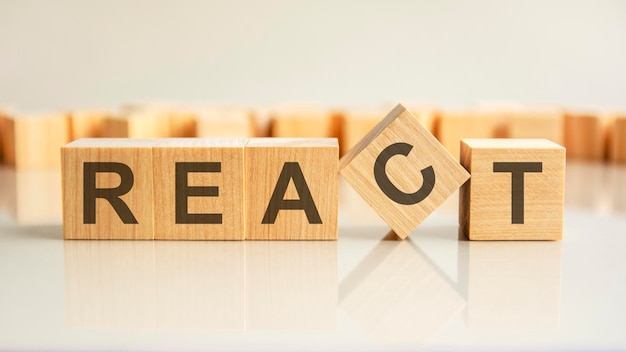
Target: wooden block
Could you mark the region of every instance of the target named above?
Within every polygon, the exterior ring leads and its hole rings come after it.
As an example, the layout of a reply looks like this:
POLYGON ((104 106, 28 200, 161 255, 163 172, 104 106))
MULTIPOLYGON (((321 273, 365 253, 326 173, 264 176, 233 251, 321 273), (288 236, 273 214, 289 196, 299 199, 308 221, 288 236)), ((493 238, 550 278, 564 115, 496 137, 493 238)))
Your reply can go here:
POLYGON ((93 110, 83 110, 79 111, 72 111, 70 114, 70 140, 74 140, 82 138, 99 138, 104 137, 104 129, 105 121, 109 116, 113 116, 112 112, 93 110))
POLYGON ((337 302, 338 290, 337 241, 245 241, 245 286, 246 330, 334 330, 337 326, 337 302))
POLYGON ((341 115, 326 109, 314 106, 309 106, 299 105, 297 106, 287 106, 275 108, 271 114, 271 132, 273 137, 304 138, 341 138, 341 115))
POLYGON ((468 265, 459 267, 468 271, 468 293, 467 320, 468 328, 473 331, 534 331, 559 329, 561 316, 561 282, 562 242, 538 242, 534 241, 516 242, 473 242, 467 243, 468 265))
POLYGON ((196 137, 226 137, 245 138, 255 136, 256 132, 256 127, 254 123, 254 116, 252 111, 246 108, 228 107, 215 107, 211 108, 205 108, 194 110, 196 115, 197 123, 196 137))
POLYGON ((226 139, 188 138, 190 139, 168 139, 158 142, 153 149, 154 191, 155 215, 155 231, 154 239, 161 240, 244 240, 244 147, 247 140, 234 138, 226 139))
POLYGON ((170 136, 170 117, 168 111, 154 110, 147 110, 139 110, 117 116, 108 116, 104 122, 104 137, 111 138, 165 138, 170 136))
POLYGON ((154 220, 152 147, 157 143, 152 140, 130 139, 102 139, 82 139, 69 143, 62 148, 63 216, 63 231, 65 239, 143 239, 152 240, 154 236, 153 226, 154 220))
POLYGON ((342 138, 340 140, 341 155, 344 155, 351 149, 377 125, 386 115, 387 111, 383 111, 382 109, 353 109, 346 109, 341 112, 343 116, 342 138))
POLYGON ((564 146, 566 149, 567 158, 601 161, 605 159, 605 147, 606 127, 603 119, 597 114, 590 112, 585 113, 575 112, 567 112, 564 117, 564 146))
POLYGON ((338 228, 337 218, 338 206, 338 179, 337 174, 338 144, 336 139, 313 138, 308 139, 270 138, 257 138, 249 140, 245 150, 246 227, 245 225, 246 240, 336 240, 338 228))
POLYGON ((494 130, 493 117, 473 110, 466 110, 458 111, 448 110, 442 112, 436 121, 435 129, 438 140, 457 161, 459 160, 459 143, 462 138, 493 138, 494 130))
POLYGON ((626 163, 626 114, 620 114, 613 117, 611 124, 610 131, 610 135, 609 150, 610 160, 615 163, 626 163))
POLYGON ((565 176, 565 149, 552 141, 537 139, 464 139, 461 143, 461 163, 471 174, 471 180, 463 186, 460 193, 460 209, 459 220, 463 233, 471 240, 558 240, 562 238, 565 176))
POLYGON ((561 145, 564 143, 564 113, 561 109, 551 108, 523 108, 516 112, 511 118, 508 124, 506 138, 527 139, 538 138, 547 139, 561 145))
POLYGON ((420 124, 400 103, 377 126, 340 160, 340 173, 346 180, 378 213, 400 238, 405 238, 430 214, 439 206, 469 178, 469 174, 462 168, 425 127, 420 124))
POLYGON ((181 138, 196 137, 197 121, 197 116, 194 112, 188 111, 184 109, 173 109, 168 112, 169 118, 169 137, 176 138, 181 138))
POLYGON ((4 190, 2 197, 5 209, 12 219, 19 225, 40 225, 61 224, 62 218, 62 212, 61 173, 58 169, 26 170, 16 169, 7 167, 2 169, 2 178, 1 183, 4 190))
POLYGON ((65 113, 50 113, 46 114, 6 116, 0 120, 1 126, 4 158, 5 164, 21 169, 35 169, 56 168, 60 167, 60 148, 69 141, 69 119, 65 113))

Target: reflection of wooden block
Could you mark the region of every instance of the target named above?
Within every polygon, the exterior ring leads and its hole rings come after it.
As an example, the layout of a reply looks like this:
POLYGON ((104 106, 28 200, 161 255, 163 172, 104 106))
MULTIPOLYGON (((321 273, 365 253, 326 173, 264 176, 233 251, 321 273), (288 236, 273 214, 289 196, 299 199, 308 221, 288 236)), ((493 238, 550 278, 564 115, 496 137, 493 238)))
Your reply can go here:
POLYGON ((340 172, 347 181, 379 214, 400 237, 405 238, 430 214, 440 205, 469 178, 468 174, 443 147, 402 105, 398 105, 377 126, 340 160, 340 172))
POLYGON ((562 244, 558 242, 547 243, 527 241, 525 242, 469 242, 468 247, 468 296, 467 319, 468 326, 470 330, 511 331, 558 329, 560 325, 561 285, 561 270, 562 244))
POLYGON ((67 307, 67 325, 71 328, 94 329, 154 329, 157 309, 155 293, 155 262, 154 243, 143 241, 64 241, 65 294, 67 307))
POLYGON ((586 113, 567 113, 564 117, 564 145, 566 148, 566 153, 568 158, 584 159, 602 161, 605 156, 605 127, 602 118, 596 114, 586 113))
POLYGON ((2 168, 2 184, 5 190, 2 196, 2 200, 5 204, 6 209, 11 217, 20 225, 35 225, 60 224, 62 219, 61 194, 61 175, 60 170, 55 169, 37 170, 22 170, 11 168, 2 168))
POLYGON ((81 139, 70 143, 62 148, 63 218, 64 239, 153 239, 153 194, 152 149, 155 142, 147 140, 115 139, 81 139))
POLYGON ((536 139, 464 139, 461 143, 461 163, 471 174, 471 180, 463 186, 460 193, 460 225, 465 235, 471 240, 557 240, 562 238, 565 172, 565 149, 551 141, 536 139))
POLYGON ((322 108, 296 106, 298 107, 284 107, 275 109, 271 114, 271 131, 273 137, 306 138, 321 138, 330 137, 339 138, 341 133, 341 115, 322 108))
POLYGON ((195 138, 193 139, 168 139, 160 142, 153 148, 154 191, 155 215, 155 239, 190 240, 244 240, 244 159, 243 161, 245 140, 241 139, 213 139, 195 138))
POLYGON ((230 137, 245 138, 255 136, 256 130, 253 112, 245 108, 227 107, 216 107, 212 108, 207 108, 196 110, 196 137, 230 137))
POLYGON ((563 121, 564 113, 559 109, 519 109, 510 120, 507 127, 508 131, 506 137, 511 138, 523 139, 536 138, 541 138, 550 140, 560 145, 563 145, 564 134, 563 129, 564 125, 563 121))
POLYGON ((113 115, 112 113, 104 111, 74 111, 70 113, 70 140, 74 140, 82 138, 99 138, 104 136, 104 126, 106 118, 113 115))
POLYGON ((60 164, 60 148, 69 141, 69 124, 67 115, 60 113, 56 114, 20 116, 5 116, 1 121, 3 134, 2 138, 4 158, 4 162, 17 168, 58 168, 60 164))
POLYGON ((251 330, 312 330, 316 329, 333 330, 337 327, 337 241, 245 241, 245 251, 246 329, 251 330))
POLYGON ((611 123, 609 140, 610 140, 609 148, 610 160, 616 163, 626 163, 626 115, 617 115, 611 123))
POLYGON ((166 111, 146 110, 139 110, 120 116, 109 116, 105 119, 104 126, 104 137, 113 138, 165 138, 170 136, 170 116, 166 111))
POLYGON ((217 242, 186 242, 156 241, 154 245, 154 253, 156 284, 156 326, 160 329, 164 328, 178 330, 191 329, 244 330, 245 322, 244 249, 244 242, 223 241, 217 242))
POLYGON ((493 121, 491 116, 473 111, 443 111, 437 120, 435 129, 437 137, 443 146, 458 160, 459 158, 459 143, 462 138, 488 138, 493 137, 494 130, 493 121))
POLYGON ((464 308, 466 304, 464 300, 455 290, 438 268, 433 265, 410 240, 404 241, 382 240, 371 251, 340 284, 340 306, 355 322, 364 327, 368 336, 372 336, 381 341, 406 344, 424 342, 433 336, 464 308))
POLYGON ((338 183, 337 172, 338 144, 336 139, 300 139, 278 138, 258 138, 249 140, 245 150, 246 214, 245 239, 260 240, 337 240, 338 183))

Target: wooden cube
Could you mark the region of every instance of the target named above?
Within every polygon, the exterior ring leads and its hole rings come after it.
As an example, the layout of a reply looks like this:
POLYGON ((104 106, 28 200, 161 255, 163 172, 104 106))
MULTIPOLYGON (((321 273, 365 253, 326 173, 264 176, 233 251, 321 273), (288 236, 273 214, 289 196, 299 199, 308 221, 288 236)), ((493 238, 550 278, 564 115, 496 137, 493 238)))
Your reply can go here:
POLYGON ((131 112, 117 116, 109 116, 105 119, 103 136, 109 138, 165 138, 170 136, 170 116, 168 112, 161 110, 146 109, 144 110, 131 110, 131 112))
POLYGON ((162 140, 154 146, 153 152, 154 188, 155 218, 155 240, 244 240, 244 147, 247 139, 229 139, 183 138, 162 140))
POLYGON ((155 144, 154 140, 112 139, 80 139, 65 145, 62 150, 63 216, 63 233, 65 239, 143 239, 150 240, 154 239, 153 180, 152 148, 155 144))
POLYGON ((246 240, 336 240, 338 228, 337 218, 338 206, 338 179, 337 174, 338 144, 336 139, 323 139, 256 138, 249 140, 245 150, 246 227, 246 240))
POLYGON ((383 111, 382 109, 367 109, 361 108, 359 109, 353 108, 351 109, 346 109, 341 112, 343 119, 342 135, 340 142, 341 155, 344 155, 351 149, 377 125, 386 115, 387 111, 383 111))
POLYGON ((330 137, 341 138, 341 115, 330 110, 315 106, 299 105, 294 106, 283 106, 275 108, 271 113, 271 136, 276 137, 299 138, 326 138, 330 137))
POLYGON ((565 176, 565 149, 554 142, 540 139, 464 139, 461 143, 461 163, 471 174, 471 180, 461 188, 459 205, 460 209, 459 220, 463 233, 471 240, 558 240, 562 238, 565 176))
POLYGON ((611 124, 609 141, 610 140, 609 146, 609 150, 610 160, 615 163, 626 163, 626 114, 618 114, 613 117, 611 124))
POLYGON ((508 123, 506 136, 507 138, 526 139, 540 138, 549 140, 563 146, 564 141, 564 113, 561 109, 553 108, 523 108, 515 113, 508 123))
POLYGON ((567 112, 564 117, 564 146, 566 149, 567 158, 600 161, 605 159, 605 145, 606 129, 604 121, 599 115, 592 112, 567 112))
POLYGON ((489 138, 493 137, 494 131, 494 121, 492 116, 472 110, 448 110, 442 112, 436 121, 435 129, 438 140, 457 161, 459 160, 459 143, 462 138, 489 138))
POLYGON ((256 127, 254 123, 254 116, 252 111, 246 108, 230 107, 214 107, 210 108, 203 108, 193 110, 196 115, 196 137, 221 137, 244 138, 256 136, 256 127))
POLYGON ((197 114, 188 110, 178 108, 180 109, 172 109, 168 111, 169 119, 169 137, 177 138, 181 138, 196 137, 197 121, 197 114))
POLYGON ((111 112, 94 110, 81 110, 79 111, 72 111, 70 114, 70 140, 74 140, 82 138, 99 138, 104 137, 105 120, 109 117, 115 115, 111 112))
POLYGON ((468 179, 469 175, 424 126, 419 123, 414 116, 407 111, 405 107, 399 104, 366 136, 340 160, 340 173, 346 180, 378 213, 400 238, 405 238, 429 215, 451 195, 468 179))
POLYGON ((64 113, 49 113, 47 114, 5 116, 0 121, 2 125, 1 130, 3 135, 1 139, 3 144, 4 162, 9 165, 21 169, 35 169, 58 168, 60 164, 60 148, 69 141, 69 125, 68 116, 64 113))

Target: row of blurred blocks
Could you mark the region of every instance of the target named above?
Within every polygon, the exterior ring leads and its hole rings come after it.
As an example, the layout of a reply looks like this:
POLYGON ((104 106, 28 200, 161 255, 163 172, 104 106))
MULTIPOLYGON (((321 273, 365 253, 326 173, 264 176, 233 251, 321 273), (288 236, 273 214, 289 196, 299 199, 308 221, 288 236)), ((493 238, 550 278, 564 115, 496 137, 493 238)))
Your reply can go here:
MULTIPOLYGON (((114 137, 121 138, 214 137, 338 137, 341 155, 351 148, 385 116, 391 107, 386 105, 370 108, 354 108, 332 109, 308 105, 288 105, 271 108, 256 109, 232 106, 217 106, 197 108, 174 105, 145 104, 123 106, 117 112, 95 111, 76 111, 42 114, 20 114, 0 110, 0 138, 4 163, 19 168, 57 168, 60 164, 59 148, 68 142, 80 138, 114 137)), ((444 110, 433 107, 417 105, 407 107, 429 131, 458 159, 460 138, 545 138, 565 146, 569 158, 592 160, 609 160, 626 164, 626 113, 573 112, 555 108, 541 108, 480 106, 461 110, 444 110)))

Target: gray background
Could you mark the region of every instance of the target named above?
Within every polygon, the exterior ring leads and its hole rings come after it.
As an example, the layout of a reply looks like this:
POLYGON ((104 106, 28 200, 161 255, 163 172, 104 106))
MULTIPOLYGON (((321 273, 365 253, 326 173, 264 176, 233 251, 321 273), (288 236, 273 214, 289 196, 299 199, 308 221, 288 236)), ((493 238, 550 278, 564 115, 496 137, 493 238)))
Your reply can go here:
POLYGON ((263 104, 291 101, 304 101, 331 104, 371 104, 398 100, 424 101, 446 106, 459 106, 478 101, 514 101, 537 104, 559 104, 579 108, 626 108, 626 2, 620 1, 296 1, 0 1, 0 103, 24 108, 89 107, 115 106, 123 102, 153 100, 263 104))

